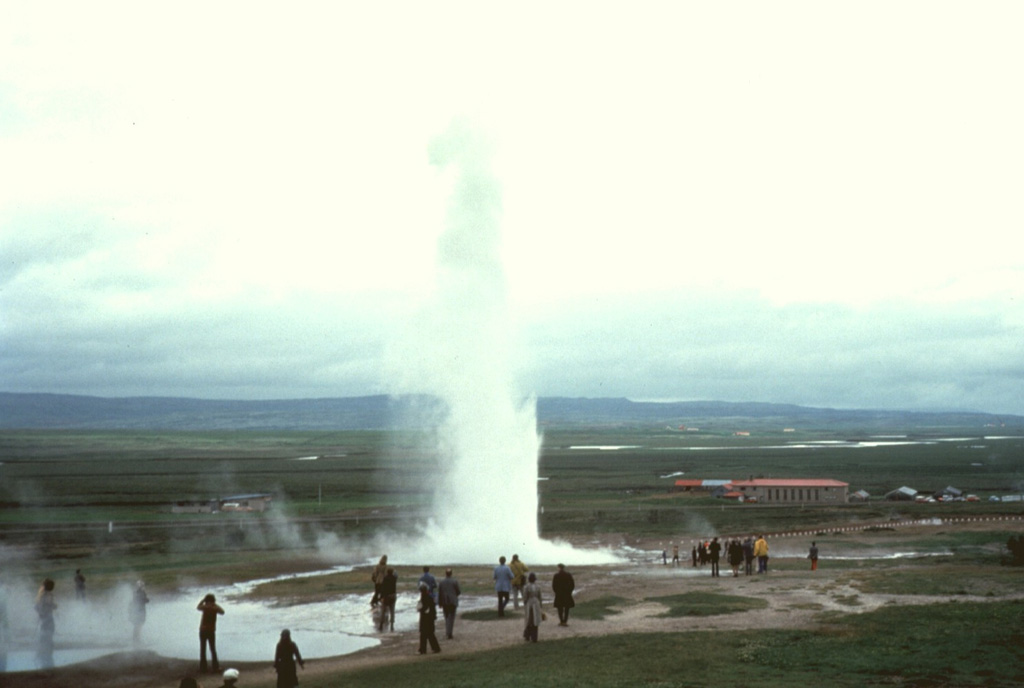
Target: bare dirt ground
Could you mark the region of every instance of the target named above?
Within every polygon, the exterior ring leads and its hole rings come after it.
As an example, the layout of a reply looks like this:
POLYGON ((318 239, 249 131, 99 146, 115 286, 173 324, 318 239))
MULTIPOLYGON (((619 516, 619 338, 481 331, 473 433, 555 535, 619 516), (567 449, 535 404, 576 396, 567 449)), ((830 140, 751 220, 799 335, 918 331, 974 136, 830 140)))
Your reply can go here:
MULTIPOLYGON (((674 632, 763 628, 815 628, 823 611, 835 610, 850 613, 871 611, 885 605, 910 605, 949 601, 951 596, 866 594, 846 583, 848 572, 830 568, 826 559, 818 571, 773 571, 765 575, 733 577, 727 568, 719 578, 711 578, 709 568, 675 567, 657 564, 629 567, 585 567, 571 570, 577 581, 577 601, 613 595, 625 599, 614 615, 602 620, 571 619, 568 627, 560 627, 549 600, 544 601, 549 619, 541 625, 540 641, 621 633, 674 632), (647 599, 689 591, 715 592, 763 598, 769 605, 761 610, 717 616, 673 618, 659 617, 665 607, 647 599)), ((299 678, 340 673, 387 664, 437 661, 442 657, 478 652, 522 643, 522 612, 512 612, 508 618, 480 621, 458 618, 453 640, 443 638, 443 620, 438 621, 441 655, 418 656, 418 634, 414 631, 382 634, 381 645, 350 655, 308 661, 299 678)), ((87 688, 112 687, 165 688, 177 686, 181 676, 195 675, 195 662, 167 659, 145 652, 114 655, 71 667, 6 675, 2 684, 10 688, 87 688)), ((274 685, 275 676, 269 663, 243 664, 234 665, 241 670, 245 686, 274 685)), ((198 676, 206 687, 220 685, 220 676, 198 676)), ((995 602, 1006 597, 971 597, 995 602)))

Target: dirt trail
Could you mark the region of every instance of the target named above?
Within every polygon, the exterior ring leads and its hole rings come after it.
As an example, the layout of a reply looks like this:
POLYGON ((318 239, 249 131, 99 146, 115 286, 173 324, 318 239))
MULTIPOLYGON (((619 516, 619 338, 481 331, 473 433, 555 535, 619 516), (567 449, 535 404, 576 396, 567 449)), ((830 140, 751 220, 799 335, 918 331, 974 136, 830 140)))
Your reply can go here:
MULTIPOLYGON (((549 600, 544 604, 549 617, 540 630, 540 641, 621 633, 676 632, 762 628, 815 628, 822 612, 834 610, 846 613, 868 612, 886 605, 928 604, 953 599, 943 596, 866 594, 845 583, 844 571, 785 571, 735 578, 727 571, 719 578, 712 578, 707 569, 694 570, 653 565, 611 575, 606 569, 574 569, 578 586, 576 598, 580 601, 614 595, 624 599, 616 614, 603 620, 570 619, 570 626, 560 627, 549 600), (665 606, 647 599, 689 591, 713 592, 763 598, 768 604, 764 609, 717 616, 660 618, 665 606)), ((330 674, 395 663, 437 661, 439 657, 459 655, 522 644, 522 612, 512 612, 508 618, 480 621, 458 618, 453 640, 441 639, 442 654, 420 657, 417 652, 418 634, 414 631, 382 634, 381 645, 349 655, 308 661, 301 676, 330 674)), ((4 685, 10 688, 90 688, 128 686, 143 688, 164 688, 177 685, 178 678, 195 671, 195 662, 164 659, 149 653, 128 653, 54 671, 6 675, 4 685)), ((237 664, 244 677, 244 685, 273 685, 275 676, 269 664, 237 664)), ((213 677, 199 677, 205 684, 218 685, 213 677)), ((971 597, 980 600, 1007 599, 971 597)))

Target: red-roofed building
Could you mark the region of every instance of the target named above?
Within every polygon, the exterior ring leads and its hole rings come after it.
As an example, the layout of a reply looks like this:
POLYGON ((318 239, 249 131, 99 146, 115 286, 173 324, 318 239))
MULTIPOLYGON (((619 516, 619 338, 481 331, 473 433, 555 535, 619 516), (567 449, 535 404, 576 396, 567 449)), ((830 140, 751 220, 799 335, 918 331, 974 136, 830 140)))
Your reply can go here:
POLYGON ((849 483, 831 479, 753 479, 753 480, 732 481, 733 488, 743 494, 745 500, 753 499, 762 504, 803 504, 807 503, 830 504, 838 504, 847 503, 849 483))

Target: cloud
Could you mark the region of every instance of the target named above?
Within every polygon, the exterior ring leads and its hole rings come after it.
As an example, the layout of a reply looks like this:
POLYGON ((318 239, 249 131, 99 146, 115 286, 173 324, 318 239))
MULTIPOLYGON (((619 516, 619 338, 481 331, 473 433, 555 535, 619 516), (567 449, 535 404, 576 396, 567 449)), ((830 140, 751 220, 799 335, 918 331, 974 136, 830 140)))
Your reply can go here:
POLYGON ((724 294, 713 290, 682 293, 617 297, 552 312, 528 332, 527 348, 534 358, 522 362, 525 377, 540 395, 621 396, 662 399, 766 400, 820 406, 883 408, 958 408, 1016 413, 1021 403, 1015 388, 1023 371, 1013 343, 1022 327, 997 306, 972 304, 960 309, 941 305, 899 304, 858 308, 833 304, 793 304, 780 306, 752 293, 724 294))
POLYGON ((456 2, 389 9, 318 3, 292 8, 182 3, 160 8, 110 2, 83 8, 34 4, 12 8, 0 32, 0 158, 7 174, 0 204, 0 373, 11 390, 273 396, 365 393, 389 387, 383 353, 434 289, 434 262, 459 246, 439 242, 453 180, 430 164, 429 142, 455 117, 468 113, 486 133, 502 198, 495 255, 503 266, 505 297, 519 329, 522 387, 546 394, 688 396, 865 405, 922 404, 1024 411, 1012 388, 1018 378, 1024 283, 1020 160, 1024 155, 1024 105, 1005 84, 1020 81, 1019 6, 995 3, 982 9, 922 4, 846 9, 800 4, 732 9, 660 2, 629 9, 526 5, 515 10, 456 2))

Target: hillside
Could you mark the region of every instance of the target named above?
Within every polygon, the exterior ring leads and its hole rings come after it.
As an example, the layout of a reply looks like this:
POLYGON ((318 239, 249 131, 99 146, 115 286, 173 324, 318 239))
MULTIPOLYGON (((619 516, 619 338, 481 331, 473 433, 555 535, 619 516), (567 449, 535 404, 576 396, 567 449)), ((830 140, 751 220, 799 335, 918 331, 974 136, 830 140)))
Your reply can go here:
MULTIPOLYGON (((417 408, 436 404, 426 397, 389 397, 383 395, 339 398, 247 401, 156 397, 108 398, 76 395, 0 393, 0 429, 252 430, 378 430, 414 427, 417 408)), ((882 410, 844 410, 769 403, 704 401, 690 402, 639 402, 621 398, 587 398, 543 397, 537 400, 538 423, 550 427, 650 427, 709 426, 742 420, 752 427, 844 428, 877 431, 894 428, 978 428, 978 431, 1024 427, 1024 417, 971 412, 921 412, 882 410)))

